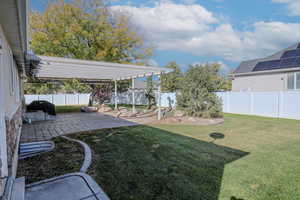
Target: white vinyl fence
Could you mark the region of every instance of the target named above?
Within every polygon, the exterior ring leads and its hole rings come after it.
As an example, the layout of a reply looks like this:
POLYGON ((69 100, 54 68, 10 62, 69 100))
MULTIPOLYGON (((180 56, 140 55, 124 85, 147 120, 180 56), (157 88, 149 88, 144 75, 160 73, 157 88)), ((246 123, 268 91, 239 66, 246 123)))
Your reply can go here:
MULTIPOLYGON (((87 105, 89 101, 89 98, 90 94, 49 94, 47 95, 25 95, 25 103, 29 105, 32 101, 39 100, 45 100, 52 103, 56 105, 87 105)), ((176 94, 174 93, 161 93, 161 106, 163 107, 167 107, 170 105, 173 107, 177 106, 176 105, 176 94)), ((130 92, 124 92, 126 93, 122 93, 118 94, 118 103, 121 104, 131 104, 132 102, 132 93, 130 92)), ((135 92, 135 104, 138 105, 147 105, 148 101, 146 97, 144 92, 135 92)), ((111 104, 112 103, 114 103, 114 96, 112 96, 111 104)), ((156 97, 157 99, 157 94, 156 97)))
POLYGON ((87 105, 89 101, 89 98, 90 94, 49 94, 45 95, 25 95, 25 102, 26 104, 30 104, 32 101, 39 100, 43 100, 47 101, 56 105, 87 105))
POLYGON ((281 118, 300 119, 300 92, 220 92, 216 94, 221 98, 223 105, 223 111, 229 113, 253 115, 281 118))

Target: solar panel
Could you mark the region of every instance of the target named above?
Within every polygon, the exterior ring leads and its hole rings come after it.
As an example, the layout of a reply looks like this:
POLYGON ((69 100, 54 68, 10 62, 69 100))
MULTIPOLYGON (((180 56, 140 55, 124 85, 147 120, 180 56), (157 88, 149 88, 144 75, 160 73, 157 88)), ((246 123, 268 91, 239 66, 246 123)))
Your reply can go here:
POLYGON ((300 57, 298 57, 295 62, 295 66, 298 67, 300 67, 300 57))
POLYGON ((254 71, 261 71, 268 70, 279 69, 280 67, 280 60, 274 60, 270 61, 266 61, 258 63, 253 70, 254 71))
POLYGON ((297 58, 288 58, 286 59, 282 59, 280 63, 280 68, 289 68, 294 66, 295 64, 295 62, 297 58))
POLYGON ((297 50, 291 50, 287 51, 283 54, 281 58, 285 58, 294 57, 297 55, 297 50))

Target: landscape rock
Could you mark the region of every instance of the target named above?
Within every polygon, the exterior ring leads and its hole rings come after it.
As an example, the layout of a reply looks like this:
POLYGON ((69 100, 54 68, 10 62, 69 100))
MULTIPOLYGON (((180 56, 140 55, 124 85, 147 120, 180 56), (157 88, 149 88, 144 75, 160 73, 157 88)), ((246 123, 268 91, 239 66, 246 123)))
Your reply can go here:
POLYGON ((175 110, 174 113, 174 117, 181 117, 185 116, 185 115, 184 111, 179 110, 175 110))
POLYGON ((111 112, 112 110, 112 108, 111 108, 107 105, 106 104, 102 104, 98 110, 98 112, 111 112))

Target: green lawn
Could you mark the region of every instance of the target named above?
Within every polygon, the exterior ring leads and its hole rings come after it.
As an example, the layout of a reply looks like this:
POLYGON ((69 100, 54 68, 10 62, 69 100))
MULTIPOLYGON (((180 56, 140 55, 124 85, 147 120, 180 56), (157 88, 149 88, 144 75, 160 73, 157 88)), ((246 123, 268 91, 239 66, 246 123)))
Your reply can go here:
POLYGON ((72 135, 72 137, 78 138, 86 142, 92 147, 94 155, 94 162, 89 172, 113 200, 125 200, 129 199, 140 200, 200 200, 204 199, 211 200, 298 200, 300 196, 300 121, 225 114, 225 124, 213 126, 154 125, 108 129, 91 133, 72 135))
POLYGON ((67 113, 76 112, 80 112, 81 108, 82 107, 87 105, 70 105, 68 106, 55 106, 56 113, 67 113))
POLYGON ((254 199, 271 200, 285 200, 299 199, 300 195, 300 121, 225 114, 225 124, 214 126, 189 126, 175 125, 143 126, 105 130, 92 134, 85 134, 75 136, 90 144, 95 152, 95 163, 91 172, 113 200, 122 199, 181 199, 194 200, 205 199, 211 200, 224 199, 239 199, 250 200, 254 199), (220 133, 215 135, 224 135, 223 139, 214 139, 209 135, 213 133, 220 133), (112 133, 110 137, 103 138, 112 133))

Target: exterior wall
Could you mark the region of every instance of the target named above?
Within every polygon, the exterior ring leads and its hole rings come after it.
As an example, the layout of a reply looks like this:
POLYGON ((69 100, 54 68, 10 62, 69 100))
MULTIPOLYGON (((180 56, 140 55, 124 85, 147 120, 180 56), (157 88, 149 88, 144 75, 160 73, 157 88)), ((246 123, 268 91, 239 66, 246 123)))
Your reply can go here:
POLYGON ((241 76, 235 77, 233 81, 232 82, 232 91, 236 92, 243 91, 263 92, 266 91, 283 91, 287 90, 287 74, 285 73, 280 73, 276 74, 267 74, 261 75, 241 76))
POLYGON ((1 45, 0 54, 0 116, 0 176, 2 181, 0 181, 0 195, 1 197, 4 187, 5 181, 4 177, 11 176, 14 178, 16 173, 18 154, 18 146, 21 130, 22 120, 22 116, 21 85, 21 81, 19 72, 13 58, 12 52, 3 32, 3 30, 0 25, 0 47, 1 45))

